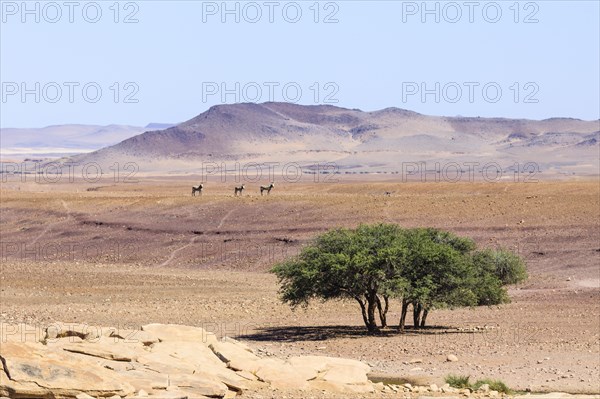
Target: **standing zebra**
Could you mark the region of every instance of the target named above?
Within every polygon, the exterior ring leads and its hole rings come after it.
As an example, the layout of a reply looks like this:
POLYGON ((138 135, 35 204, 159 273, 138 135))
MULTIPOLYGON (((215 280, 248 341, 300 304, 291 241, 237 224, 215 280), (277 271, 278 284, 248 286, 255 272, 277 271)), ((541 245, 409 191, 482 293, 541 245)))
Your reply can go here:
POLYGON ((269 186, 260 186, 260 192, 262 197, 264 191, 267 191, 267 194, 270 194, 271 189, 274 187, 274 183, 272 181, 269 186))
POLYGON ((234 196, 237 196, 239 191, 240 197, 243 193, 243 189, 244 191, 245 187, 242 183, 242 185, 238 187, 235 187, 234 192, 234 196))
POLYGON ((193 186, 192 189, 192 196, 195 196, 197 191, 198 192, 202 195, 203 183, 201 183, 197 186, 193 186))

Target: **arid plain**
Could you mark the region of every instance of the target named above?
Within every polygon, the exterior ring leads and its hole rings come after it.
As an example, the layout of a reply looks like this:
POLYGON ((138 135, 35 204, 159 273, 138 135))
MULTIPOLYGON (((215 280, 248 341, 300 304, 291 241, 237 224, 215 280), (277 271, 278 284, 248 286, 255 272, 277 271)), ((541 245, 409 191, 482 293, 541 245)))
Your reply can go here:
MULTIPOLYGON (((42 325, 57 321, 135 328, 152 322, 194 325, 241 339, 264 355, 318 354, 359 359, 369 363, 377 374, 399 376, 415 382, 441 383, 449 373, 501 379, 514 389, 543 392, 600 393, 600 185, 598 180, 521 182, 403 183, 388 176, 341 176, 336 181, 307 179, 297 183, 277 182, 271 195, 260 197, 257 184, 247 183, 243 197, 233 197, 234 180, 207 182, 202 196, 190 197, 190 187, 200 179, 177 177, 144 177, 136 183, 62 183, 50 184, 3 182, 1 208, 2 257, 0 322, 7 324, 25 323, 42 325), (329 228, 377 222, 394 222, 406 227, 433 226, 474 238, 480 246, 512 248, 527 260, 530 279, 510 290, 513 303, 502 306, 433 311, 429 317, 430 329, 399 334, 393 327, 376 336, 366 336, 357 304, 353 302, 314 302, 306 309, 292 310, 278 300, 276 278, 267 272, 274 263, 294 254, 315 236, 329 228), (459 362, 446 362, 447 354, 456 354, 459 362)), ((387 318, 396 324, 401 306, 394 302, 387 318)))

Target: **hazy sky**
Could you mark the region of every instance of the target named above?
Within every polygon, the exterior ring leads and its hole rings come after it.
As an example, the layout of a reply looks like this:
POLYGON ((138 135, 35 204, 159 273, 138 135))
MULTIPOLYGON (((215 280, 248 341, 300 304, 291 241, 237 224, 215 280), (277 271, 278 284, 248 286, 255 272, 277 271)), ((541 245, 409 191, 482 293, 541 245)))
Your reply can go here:
POLYGON ((231 2, 173 1, 26 2, 1 0, 1 127, 37 127, 64 123, 145 125, 150 122, 182 122, 216 104, 240 102, 292 101, 304 104, 326 103, 369 111, 393 106, 433 115, 494 116, 541 119, 556 116, 598 120, 600 105, 600 10, 598 1, 403 2, 399 1, 283 1, 231 2))

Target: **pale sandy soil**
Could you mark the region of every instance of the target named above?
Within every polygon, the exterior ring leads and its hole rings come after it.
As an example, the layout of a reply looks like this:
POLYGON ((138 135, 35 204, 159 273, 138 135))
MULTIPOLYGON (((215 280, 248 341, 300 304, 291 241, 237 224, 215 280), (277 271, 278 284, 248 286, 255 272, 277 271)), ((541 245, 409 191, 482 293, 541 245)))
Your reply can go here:
MULTIPOLYGON (((191 181, 178 178, 155 178, 135 184, 2 184, 1 208, 2 259, 0 317, 4 327, 21 322, 47 324, 57 320, 128 327, 154 322, 196 325, 245 340, 265 355, 320 354, 361 359, 372 365, 374 370, 441 385, 444 376, 450 373, 501 379, 514 389, 600 393, 600 186, 598 181, 583 182, 424 184, 346 180, 336 183, 277 184, 270 197, 261 197, 252 183, 243 198, 232 197, 233 182, 208 184, 203 197, 190 198, 191 181), (396 222, 406 226, 435 226, 475 238, 481 246, 508 246, 527 259, 531 278, 525 283, 510 290, 514 302, 500 307, 434 311, 428 318, 432 328, 402 335, 391 329, 378 336, 366 336, 355 302, 312 303, 308 309, 293 311, 278 301, 276 278, 266 272, 276 261, 292 255, 313 236, 329 228, 378 221, 396 222), (459 361, 451 364, 445 361, 447 353, 457 354, 459 361)), ((389 320, 397 320, 399 305, 393 304, 389 320)))

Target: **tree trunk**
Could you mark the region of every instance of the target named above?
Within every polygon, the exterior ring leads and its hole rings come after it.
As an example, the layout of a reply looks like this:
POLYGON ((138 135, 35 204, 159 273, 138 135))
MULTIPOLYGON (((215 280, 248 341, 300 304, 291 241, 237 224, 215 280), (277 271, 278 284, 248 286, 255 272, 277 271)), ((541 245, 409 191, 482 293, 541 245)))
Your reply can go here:
POLYGON ((420 326, 423 327, 427 326, 426 325, 426 320, 428 313, 428 309, 426 308, 423 309, 423 314, 422 314, 420 326))
POLYGON ((365 304, 361 299, 360 297, 355 297, 355 298, 360 305, 363 319, 364 322, 366 327, 369 328, 369 323, 366 309, 365 304))
POLYGON ((416 330, 420 327, 420 318, 422 309, 422 305, 418 302, 413 302, 413 325, 416 330))
POLYGON ((401 315, 399 323, 399 329, 403 334, 404 330, 405 322, 407 314, 409 303, 409 301, 403 298, 402 302, 402 306, 401 315))
POLYGON ((387 314, 389 307, 389 300, 388 296, 383 296, 384 300, 384 305, 382 305, 381 301, 377 295, 376 297, 376 301, 382 328, 386 328, 387 326, 387 314))
POLYGON ((367 327, 369 333, 373 333, 379 331, 376 321, 375 311, 377 307, 377 296, 375 292, 366 294, 367 306, 367 316, 368 320, 367 327))

